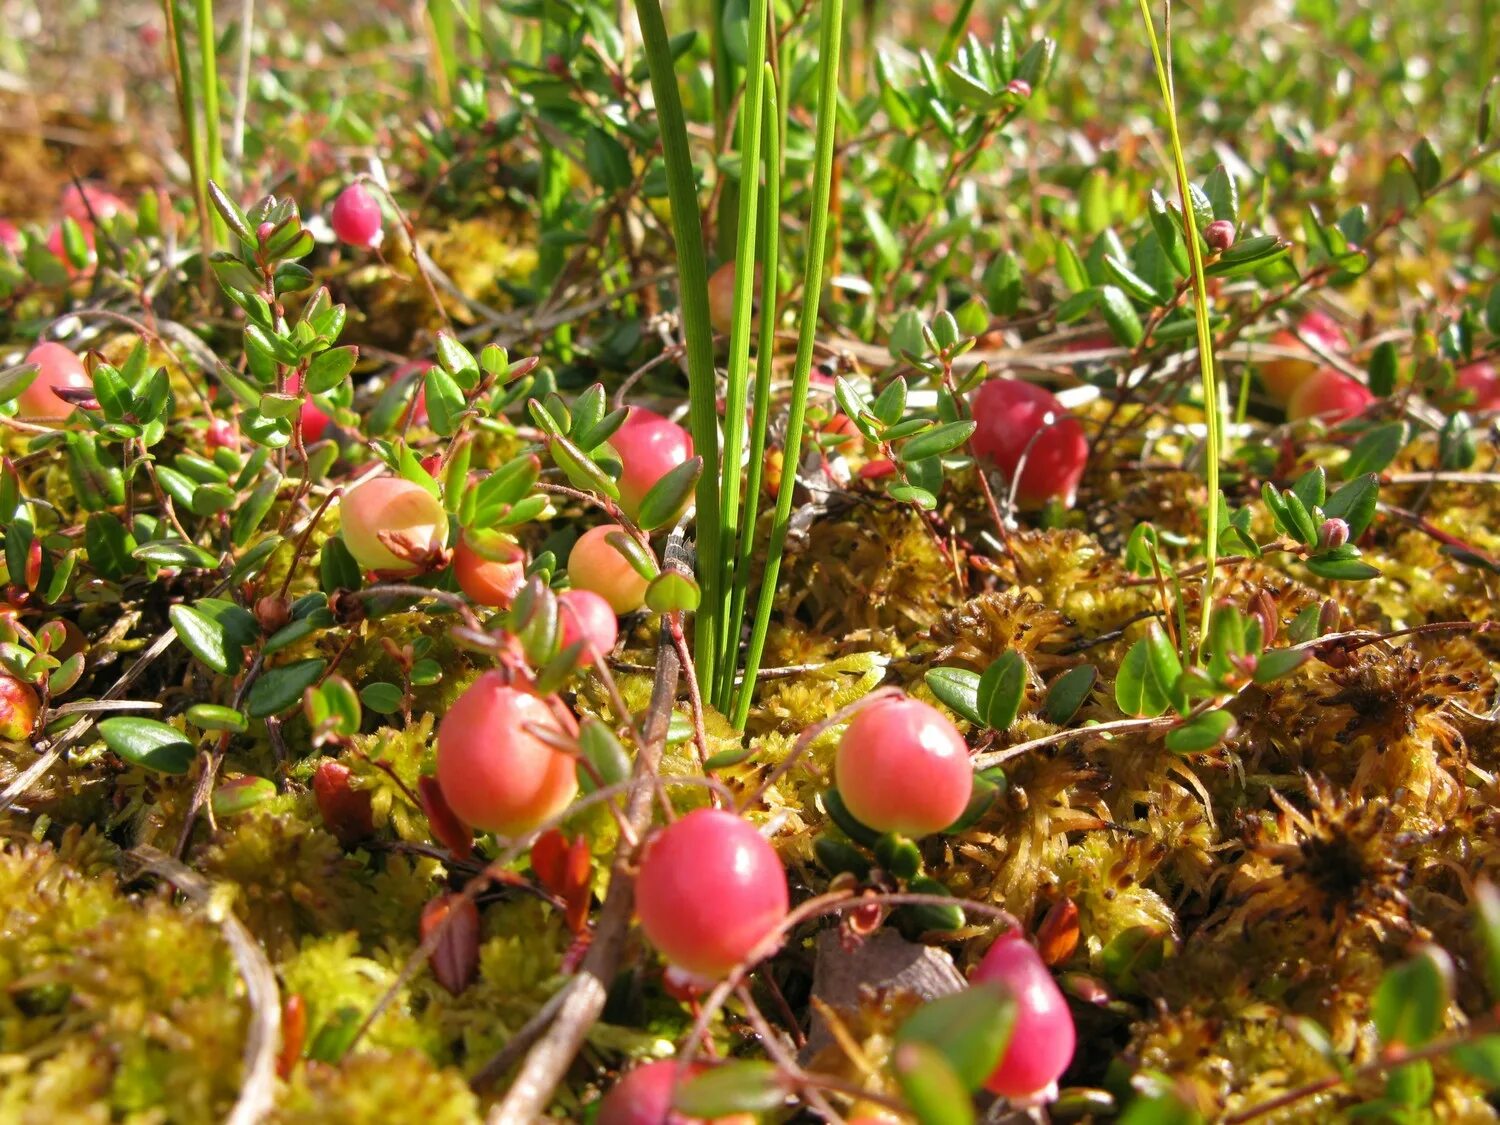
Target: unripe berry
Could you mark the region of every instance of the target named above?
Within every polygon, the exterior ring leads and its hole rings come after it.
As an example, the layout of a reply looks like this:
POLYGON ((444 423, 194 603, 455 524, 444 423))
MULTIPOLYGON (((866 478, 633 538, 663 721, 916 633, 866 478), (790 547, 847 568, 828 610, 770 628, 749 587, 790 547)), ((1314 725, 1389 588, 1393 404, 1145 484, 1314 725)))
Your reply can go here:
POLYGON ((838 792, 849 812, 860 822, 877 831, 921 837, 948 827, 964 812, 972 795, 973 773, 966 743, 952 722, 933 706, 904 695, 876 701, 858 712, 843 733, 836 755, 835 769, 838 792))
POLYGON ((729 335, 732 329, 734 307, 735 263, 729 260, 716 269, 708 281, 708 297, 710 320, 715 332, 725 336, 729 335))
POLYGON ((685 428, 653 412, 633 407, 625 423, 610 439, 610 443, 619 455, 622 463, 622 472, 618 482, 621 509, 634 520, 639 514, 641 502, 652 487, 668 472, 692 458, 693 448, 691 437, 685 428))
POLYGON ((1030 83, 1023 79, 1017 78, 1011 80, 1007 85, 1007 92, 1015 96, 1022 98, 1029 98, 1033 91, 1030 83))
POLYGON ((1297 389, 1319 369, 1320 362, 1299 336, 1312 340, 1327 351, 1341 352, 1347 348, 1347 342, 1341 329, 1330 317, 1318 310, 1310 310, 1299 320, 1296 333, 1289 330, 1277 331, 1269 341, 1273 346, 1298 352, 1306 357, 1273 357, 1261 363, 1259 369, 1260 378, 1272 398, 1279 403, 1286 404, 1297 389))
POLYGON ((29 685, 9 675, 0 673, 0 741, 20 742, 29 738, 38 716, 40 701, 34 689, 29 685))
POLYGON ((22 248, 22 239, 20 231, 12 221, 0 219, 0 246, 8 250, 14 255, 18 255, 22 248))
POLYGON ((399 477, 384 476, 370 479, 358 485, 340 500, 340 514, 344 544, 363 569, 399 576, 415 574, 421 569, 421 560, 445 546, 448 530, 447 515, 441 503, 421 486, 399 477))
POLYGON ((1203 230, 1204 238, 1211 250, 1221 252, 1231 247, 1234 243, 1236 235, 1235 224, 1229 220, 1214 220, 1203 230))
POLYGON ((567 569, 574 588, 589 590, 603 597, 618 616, 632 612, 644 604, 648 582, 635 571, 626 558, 607 538, 613 532, 623 532, 619 525, 608 524, 595 527, 584 533, 573 546, 568 559, 567 569))
POLYGON ((38 365, 38 372, 34 380, 17 398, 18 413, 21 417, 57 421, 65 419, 74 411, 75 405, 54 393, 61 389, 92 390, 92 383, 80 358, 62 344, 48 341, 37 344, 25 358, 25 363, 38 365))
POLYGON ((603 657, 612 651, 618 637, 618 623, 614 611, 604 598, 590 590, 568 589, 558 595, 558 608, 562 647, 566 647, 580 641, 584 642, 577 662, 580 667, 593 664, 595 651, 603 657))
POLYGON ((1076 1037, 1073 1019, 1063 995, 1036 950, 1015 930, 999 936, 970 976, 974 982, 995 981, 1005 986, 1017 1005, 1011 1037, 1000 1063, 985 1084, 990 1092, 1013 1099, 1027 1099, 1048 1093, 1072 1060, 1076 1037))
POLYGON ((462 694, 442 720, 438 730, 437 778, 448 807, 465 823, 506 836, 521 835, 564 810, 577 792, 575 758, 533 734, 528 727, 550 732, 559 737, 570 737, 551 707, 541 697, 508 685, 500 672, 485 672, 462 694))
POLYGON ((494 608, 507 608, 525 581, 525 556, 518 551, 511 561, 497 561, 485 557, 471 547, 464 537, 460 537, 454 552, 454 575, 460 587, 468 598, 477 604, 494 608))
POLYGON ((774 849, 749 822, 727 811, 700 808, 662 829, 648 845, 637 878, 637 908, 643 930, 668 961, 695 975, 720 978, 744 962, 758 946, 776 932, 790 908, 785 871, 774 849))
POLYGON ((1483 412, 1500 410, 1500 374, 1490 362, 1478 362, 1460 369, 1457 374, 1457 386, 1463 391, 1471 392, 1472 400, 1471 409, 1483 412))
POLYGON ((331 759, 321 761, 313 774, 314 795, 325 827, 346 847, 350 847, 370 836, 374 830, 372 799, 369 791, 356 789, 351 785, 352 772, 343 764, 331 759))
POLYGON ((1331 426, 1358 416, 1374 401, 1374 395, 1359 381, 1331 368, 1323 368, 1305 381, 1293 392, 1287 404, 1287 417, 1293 421, 1317 418, 1331 426))
POLYGON ((380 205, 371 193, 360 183, 354 183, 344 189, 336 199, 331 212, 330 221, 334 234, 342 241, 354 246, 373 247, 381 242, 383 218, 380 205))
POLYGON ((1045 389, 1025 381, 1001 378, 989 381, 980 388, 972 406, 977 428, 971 440, 975 453, 990 460, 1012 481, 1024 458, 1016 493, 1017 504, 1024 508, 1038 508, 1054 497, 1071 504, 1086 464, 1088 445, 1081 423, 1067 414, 1055 396, 1045 389))
POLYGON ((739 1125, 753 1120, 746 1115, 718 1118, 709 1123, 704 1119, 687 1117, 672 1110, 672 1101, 677 1082, 687 1080, 702 1072, 704 1068, 700 1063, 681 1066, 671 1058, 637 1066, 622 1076, 600 1103, 594 1125, 739 1125))

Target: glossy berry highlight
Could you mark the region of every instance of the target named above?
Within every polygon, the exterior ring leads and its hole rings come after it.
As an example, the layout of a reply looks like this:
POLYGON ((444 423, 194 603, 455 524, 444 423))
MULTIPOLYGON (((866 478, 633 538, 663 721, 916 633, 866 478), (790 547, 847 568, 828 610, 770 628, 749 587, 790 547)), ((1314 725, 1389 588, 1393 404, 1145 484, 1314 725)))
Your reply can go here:
POLYGON ((648 581, 635 571, 628 560, 607 538, 613 532, 625 533, 619 525, 607 524, 595 527, 584 533, 575 543, 569 555, 567 566, 568 574, 574 587, 591 591, 603 598, 617 615, 633 612, 644 604, 648 581))
POLYGON ((21 742, 29 738, 37 719, 40 707, 39 697, 31 686, 12 676, 0 672, 0 741, 21 742))
POLYGON ((1046 1098, 1073 1058, 1076 1040, 1075 1024, 1064 997, 1039 954, 1018 931, 1010 931, 998 937, 970 976, 973 982, 994 981, 1005 987, 1017 1004, 1011 1037, 1002 1059, 985 1084, 989 1091, 1014 1100, 1046 1098))
POLYGON ((441 721, 438 732, 437 779, 448 807, 464 823, 505 836, 521 835, 564 810, 577 792, 575 757, 534 734, 535 729, 566 740, 575 733, 564 728, 553 708, 539 696, 509 685, 499 672, 485 672, 462 694, 441 721))
POLYGON ((836 754, 835 767, 837 790, 849 812, 863 824, 880 832, 895 832, 918 838, 939 831, 958 820, 972 796, 973 773, 966 742, 951 721, 936 708, 908 696, 880 699, 859 711, 845 729, 836 754))
POLYGON ((759 944, 776 932, 790 908, 785 871, 776 851, 747 820, 719 809, 698 809, 662 829, 648 845, 637 878, 637 910, 645 934, 669 962, 697 976, 719 979, 746 961, 759 944))
POLYGON ((1358 380, 1331 368, 1322 368, 1295 390, 1287 404, 1287 415, 1290 420, 1297 421, 1317 418, 1326 425, 1336 425, 1358 416, 1374 402, 1374 395, 1358 380))
POLYGON ((685 428, 653 412, 640 408, 632 408, 625 423, 610 439, 610 444, 620 456, 623 470, 617 482, 622 510, 634 520, 639 514, 641 502, 653 486, 670 471, 693 457, 693 446, 691 437, 685 428))
POLYGON ((1037 508, 1054 498, 1071 505, 1086 465, 1089 446, 1081 422, 1067 414, 1058 399, 1046 389, 1025 381, 1000 378, 984 383, 973 401, 973 416, 977 426, 971 441, 975 454, 990 460, 1015 486, 1017 504, 1023 508, 1037 508))
POLYGON ((398 477, 385 476, 367 480, 350 491, 339 501, 343 541, 351 554, 363 569, 396 576, 412 575, 421 570, 425 560, 445 547, 448 530, 447 514, 439 501, 418 484, 398 477))
POLYGON ((336 199, 330 215, 330 223, 336 237, 350 245, 365 247, 375 247, 380 243, 383 232, 383 217, 379 203, 362 184, 355 183, 344 189, 336 199))
POLYGON ((75 404, 56 394, 60 390, 85 390, 92 394, 92 382, 80 357, 63 345, 48 341, 37 344, 25 357, 25 363, 37 365, 38 374, 16 399, 18 414, 23 418, 59 421, 67 418, 75 408, 75 404))
POLYGON ((493 608, 507 608, 526 581, 524 555, 517 551, 514 557, 507 561, 487 558, 471 547, 465 537, 460 537, 454 552, 453 566, 455 578, 460 588, 470 600, 477 604, 493 608))

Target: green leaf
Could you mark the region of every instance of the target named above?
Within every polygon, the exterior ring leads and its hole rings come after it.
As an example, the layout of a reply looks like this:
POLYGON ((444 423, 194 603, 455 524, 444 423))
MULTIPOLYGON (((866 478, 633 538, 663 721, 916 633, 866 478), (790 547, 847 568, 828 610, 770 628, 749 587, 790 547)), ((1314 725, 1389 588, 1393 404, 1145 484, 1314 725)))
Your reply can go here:
POLYGON ((1103 285, 1098 288, 1099 305, 1101 313, 1115 338, 1122 345, 1133 348, 1139 344, 1144 336, 1144 328, 1134 307, 1123 290, 1113 285, 1103 285))
POLYGON ((453 435, 458 428, 460 416, 465 406, 464 394, 452 375, 440 367, 435 366, 427 370, 424 377, 425 385, 425 402, 429 426, 441 436, 448 437, 453 435))
POLYGON ((977 704, 987 726, 999 732, 1005 732, 1014 722, 1024 695, 1029 676, 1029 666, 1021 654, 1009 649, 990 664, 981 677, 978 689, 977 704))
POLYGON ((40 369, 34 364, 22 364, 0 370, 0 405, 10 401, 21 394, 37 377, 40 369))
POLYGON ((116 717, 101 721, 97 727, 108 748, 123 759, 141 767, 162 773, 179 775, 187 772, 196 754, 195 746, 183 732, 163 722, 139 717, 116 717))
POLYGON ((998 1066, 1010 1041, 1017 1009, 1016 1001, 1003 986, 995 982, 975 983, 964 990, 929 1001, 906 1019, 896 1034, 897 1047, 916 1042, 935 1049, 941 1054, 956 1077, 971 1091, 977 1091, 998 1066))
POLYGON ((697 1118, 715 1118, 737 1113, 764 1113, 780 1108, 786 1100, 787 1091, 777 1067, 772 1063, 759 1060, 741 1060, 715 1067, 676 1086, 671 1106, 680 1113, 697 1118))
POLYGON ((1398 353, 1394 342, 1388 340, 1380 343, 1373 351, 1368 368, 1368 382, 1371 390, 1377 397, 1389 397, 1395 389, 1398 366, 1398 353))
POLYGON ((1080 293, 1090 288, 1090 283, 1085 267, 1076 250, 1067 239, 1059 239, 1057 245, 1057 268, 1059 276, 1067 288, 1074 293, 1080 293))
POLYGON ((1389 1046, 1401 1046, 1409 1050, 1420 1048, 1441 1032, 1449 1003, 1453 966, 1447 953, 1431 944, 1422 946, 1414 957, 1386 971, 1377 987, 1371 1003, 1371 1013, 1382 1044, 1389 1046))
POLYGON ((404 695, 397 685, 382 681, 377 681, 366 685, 359 693, 362 702, 373 711, 382 714, 392 714, 400 709, 404 695))
POLYGON ((1377 511, 1379 486, 1379 477, 1373 472, 1350 479, 1330 496, 1322 506, 1327 517, 1343 519, 1349 527, 1351 541, 1359 539, 1369 527, 1377 511))
POLYGON ((1171 647, 1159 625, 1153 623, 1147 636, 1134 643, 1121 663, 1115 684, 1115 700, 1121 711, 1128 715, 1139 717, 1155 717, 1161 715, 1171 703, 1170 689, 1174 685, 1162 682, 1176 653, 1169 659, 1162 651, 1171 652, 1171 647))
POLYGON ((449 332, 443 331, 438 334, 435 349, 439 364, 452 375, 458 376, 466 372, 478 373, 479 367, 472 353, 449 332))
POLYGON ((1480 879, 1474 885, 1473 895, 1476 913, 1475 926, 1484 957, 1485 974, 1492 1000, 1500 996, 1500 889, 1487 879, 1480 879))
POLYGON ((224 627, 217 621, 187 605, 180 604, 171 606, 168 612, 175 632, 186 648, 212 670, 223 676, 238 670, 242 656, 241 647, 227 638, 224 627))
POLYGON ((695 456, 671 469, 654 484, 642 499, 636 523, 644 530, 650 531, 674 522, 682 512, 693 494, 703 468, 703 457, 695 456))
POLYGON ((1346 480, 1369 473, 1379 473, 1387 467, 1401 451, 1406 441, 1406 423, 1399 421, 1393 421, 1373 428, 1364 434, 1352 449, 1341 470, 1346 480))
POLYGON ((974 421, 954 421, 934 427, 907 440, 900 448, 900 456, 905 461, 917 461, 946 454, 966 442, 978 426, 974 421))
POLYGON ((189 722, 203 730, 226 731, 233 733, 242 733, 248 729, 248 720, 243 713, 230 707, 208 703, 200 703, 189 707, 184 715, 189 722))
POLYGON ((631 768, 631 760, 623 746, 608 726, 596 718, 588 717, 580 725, 578 742, 583 758, 593 767, 593 772, 580 768, 578 772, 580 786, 585 793, 593 791, 596 786, 593 774, 598 775, 598 784, 606 787, 628 779, 631 768))
POLYGON ((1412 173, 1419 192, 1425 196, 1435 188, 1442 178, 1442 168, 1441 161, 1434 147, 1428 138, 1422 137, 1413 150, 1411 157, 1412 173))
POLYGON ((977 703, 981 676, 969 670, 959 668, 937 667, 927 671, 923 678, 936 697, 952 710, 971 722, 981 726, 985 723, 977 703))
POLYGON ((332 675, 321 684, 304 691, 304 705, 310 723, 316 728, 331 722, 331 729, 340 736, 349 737, 359 732, 362 716, 359 698, 349 681, 342 676, 332 675))
POLYGON ((686 612, 697 611, 701 598, 701 592, 695 580, 691 577, 673 570, 663 571, 650 581, 645 596, 645 602, 648 608, 657 613, 686 612))
POLYGON ((1093 691, 1098 679, 1098 670, 1093 664, 1086 664, 1070 669, 1054 680, 1049 689, 1043 709, 1048 721, 1064 727, 1075 715, 1093 691))
POLYGON ((921 1042, 909 1042, 898 1047, 893 1056, 893 1067, 903 1096, 920 1125, 973 1125, 975 1118, 971 1097, 963 1082, 937 1048, 921 1042))
POLYGON ((310 362, 303 387, 312 394, 324 394, 334 389, 348 376, 358 358, 358 347, 352 345, 325 350, 310 362))
POLYGON ((85 525, 85 549, 90 565, 105 578, 118 580, 140 568, 132 553, 135 547, 135 540, 119 519, 110 512, 95 512, 89 516, 85 525))
POLYGON ((1315 507, 1323 506, 1327 496, 1326 481, 1326 472, 1322 466, 1318 466, 1301 475, 1293 486, 1293 491, 1309 512, 1315 507))
POLYGON ((255 682, 246 701, 246 710, 253 718, 265 718, 282 712, 300 703, 305 690, 318 680, 327 665, 327 660, 320 658, 311 658, 292 662, 264 672, 255 682))
POLYGON ((1480 1038, 1472 1042, 1455 1047, 1451 1054, 1453 1059, 1465 1072, 1477 1078, 1490 1088, 1500 1087, 1500 1035, 1491 1034, 1480 1038))
POLYGON ((1276 649, 1262 653, 1258 658, 1254 675, 1254 682, 1258 684, 1270 683, 1289 674, 1306 661, 1309 655, 1306 650, 1292 649, 1276 649))
POLYGON ((132 553, 134 558, 164 566, 185 567, 208 570, 218 569, 220 562, 218 558, 198 546, 178 540, 154 540, 137 547, 132 553))
POLYGON ((1204 187, 1205 194, 1211 203, 1213 218, 1217 220, 1237 221, 1239 204, 1238 189, 1235 179, 1222 163, 1215 167, 1205 182, 1204 187))
POLYGON ((1218 709, 1202 713, 1169 732, 1164 740, 1167 747, 1177 753, 1195 753, 1207 751, 1218 745, 1235 728, 1235 719, 1228 710, 1218 709))
POLYGON ((558 434, 548 438, 547 447, 554 461, 577 489, 591 491, 618 501, 620 495, 616 482, 609 477, 601 467, 580 450, 565 436, 558 434))
POLYGON ((1329 580, 1362 581, 1378 577, 1381 572, 1373 566, 1345 553, 1351 549, 1346 546, 1312 556, 1305 562, 1309 570, 1316 575, 1329 580))

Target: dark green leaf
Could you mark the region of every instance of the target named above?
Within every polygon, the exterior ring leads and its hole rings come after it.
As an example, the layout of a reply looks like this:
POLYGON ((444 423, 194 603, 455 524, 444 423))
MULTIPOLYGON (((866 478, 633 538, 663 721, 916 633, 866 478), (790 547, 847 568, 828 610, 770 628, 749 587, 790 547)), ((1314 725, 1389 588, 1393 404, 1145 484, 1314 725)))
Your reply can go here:
POLYGON ((217 569, 220 563, 218 558, 198 546, 178 540, 153 540, 136 548, 131 554, 137 559, 165 566, 177 566, 208 570, 217 569))
POLYGON ((1343 519, 1349 526, 1351 540, 1358 540, 1368 528, 1377 511, 1379 486, 1379 477, 1373 472, 1350 479, 1330 496, 1322 506, 1327 517, 1343 519))
POLYGON ((996 731, 1005 732, 1015 721, 1029 678, 1029 667, 1024 657, 1013 650, 1008 650, 990 664, 981 677, 978 689, 977 704, 987 726, 996 731))
POLYGON ((1253 680, 1258 684, 1266 684, 1287 675, 1305 662, 1309 655, 1306 650, 1288 649, 1276 649, 1262 653, 1258 658, 1253 680))
POLYGON ((1049 688, 1044 707, 1047 720, 1059 726, 1064 726, 1073 718, 1092 692, 1098 679, 1098 670, 1093 664, 1085 664, 1068 670, 1056 679, 1049 688))
POLYGON ((351 345, 326 350, 313 359, 308 368, 304 385, 306 392, 313 394, 324 394, 334 389, 348 376, 358 357, 358 347, 351 345))
POLYGON ((984 725, 984 720, 979 710, 978 699, 980 675, 969 670, 959 668, 937 667, 927 671, 924 680, 938 699, 956 713, 975 724, 984 725))
POLYGON ((1449 1001, 1453 967, 1447 953, 1434 945, 1425 945, 1414 957, 1386 971, 1377 987, 1371 1003, 1371 1013, 1382 1044, 1389 1046, 1399 1045, 1409 1050, 1421 1047, 1442 1030, 1449 1001))
POLYGON ((381 680, 366 685, 359 693, 363 703, 373 711, 382 714, 391 714, 400 709, 403 697, 401 689, 396 685, 381 680))
POLYGON ((116 717, 101 721, 98 725, 99 732, 109 749, 126 761, 157 772, 179 775, 187 772, 196 754, 195 745, 181 731, 163 722, 139 717, 116 717))
POLYGON ((200 661, 219 674, 230 674, 238 670, 242 655, 241 647, 226 637, 224 627, 218 622, 190 606, 179 604, 169 608, 169 617, 178 638, 200 661))
POLYGON ((1406 426, 1404 422, 1394 421, 1372 428, 1359 439, 1342 467, 1342 472, 1347 480, 1368 473, 1379 473, 1387 467, 1401 451, 1406 441, 1406 426))
POLYGON ((968 440, 978 426, 974 421, 954 421, 937 426, 907 440, 900 448, 900 457, 906 461, 917 461, 930 457, 937 457, 950 452, 968 440))
POLYGON ((703 457, 695 456, 670 470, 655 483, 641 501, 637 522, 643 530, 650 531, 674 522, 683 511, 693 494, 703 468, 703 457))
POLYGON ((1388 340, 1380 343, 1372 353, 1368 370, 1368 380, 1371 391, 1378 397, 1389 397, 1395 389, 1398 366, 1398 353, 1394 342, 1388 340))
POLYGON ((1218 709, 1204 712, 1169 732, 1165 739, 1166 747, 1177 753, 1195 753, 1207 751, 1218 745, 1235 727, 1234 717, 1226 710, 1218 709))
POLYGON ((282 712, 300 703, 304 691, 319 679, 328 662, 320 657, 296 661, 265 671, 255 682, 250 691, 246 704, 247 713, 254 718, 265 718, 282 712))
POLYGON ((674 1092, 671 1106, 681 1113, 692 1117, 713 1118, 738 1113, 763 1113, 778 1109, 786 1101, 787 1091, 777 1067, 772 1063, 759 1060, 741 1060, 715 1067, 678 1085, 674 1092))

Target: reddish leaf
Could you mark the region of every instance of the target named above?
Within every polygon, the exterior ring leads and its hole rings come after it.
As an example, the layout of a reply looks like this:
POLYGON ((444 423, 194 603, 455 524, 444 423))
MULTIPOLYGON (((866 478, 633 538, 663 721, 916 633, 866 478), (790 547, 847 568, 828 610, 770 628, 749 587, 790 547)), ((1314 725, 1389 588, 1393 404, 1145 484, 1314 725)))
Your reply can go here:
POLYGON ((442 986, 455 996, 461 994, 473 980, 477 973, 479 961, 479 914, 474 902, 461 894, 453 893, 436 897, 424 907, 421 918, 421 936, 424 941, 441 925, 442 933, 429 959, 435 977, 442 986))

